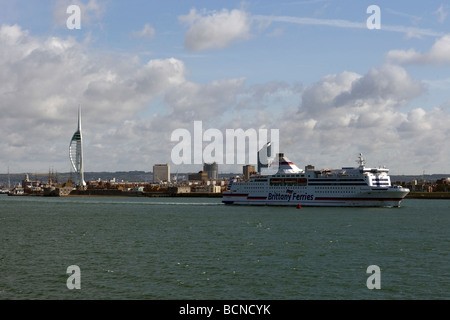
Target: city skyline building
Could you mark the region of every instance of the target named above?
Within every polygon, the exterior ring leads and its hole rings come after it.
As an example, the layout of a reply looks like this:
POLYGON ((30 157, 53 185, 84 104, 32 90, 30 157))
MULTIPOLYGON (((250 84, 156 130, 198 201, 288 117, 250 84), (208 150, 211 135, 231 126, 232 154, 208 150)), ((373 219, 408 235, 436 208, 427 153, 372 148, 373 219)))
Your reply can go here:
POLYGON ((243 173, 244 179, 248 180, 253 173, 255 173, 255 166, 253 165, 246 165, 244 166, 243 167, 243 173))
POLYGON ((217 180, 218 180, 218 165, 215 161, 214 163, 204 163, 203 167, 203 171, 206 171, 208 175, 208 179, 217 180))
POLYGON ((75 172, 76 180, 76 186, 83 189, 86 187, 86 183, 84 180, 84 175, 83 152, 82 138, 81 123, 81 106, 79 106, 78 111, 78 124, 77 131, 73 135, 69 147, 69 155, 72 166, 75 172))
POLYGON ((153 167, 153 182, 156 183, 166 182, 170 182, 170 164, 155 164, 153 167))

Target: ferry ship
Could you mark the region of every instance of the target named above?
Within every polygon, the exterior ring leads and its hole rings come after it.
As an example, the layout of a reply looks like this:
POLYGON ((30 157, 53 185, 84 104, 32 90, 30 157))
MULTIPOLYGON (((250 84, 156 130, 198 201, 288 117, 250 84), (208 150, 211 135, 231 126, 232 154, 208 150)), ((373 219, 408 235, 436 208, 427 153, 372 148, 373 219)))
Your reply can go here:
POLYGON ((306 206, 336 206, 359 207, 399 207, 401 202, 410 190, 400 186, 392 186, 387 168, 366 168, 362 154, 359 154, 358 167, 344 167, 340 169, 328 170, 315 170, 313 166, 306 166, 304 170, 300 169, 282 153, 278 153, 278 170, 276 174, 268 175, 257 174, 250 176, 250 180, 234 180, 230 182, 227 189, 223 194, 223 204, 244 205, 306 206))

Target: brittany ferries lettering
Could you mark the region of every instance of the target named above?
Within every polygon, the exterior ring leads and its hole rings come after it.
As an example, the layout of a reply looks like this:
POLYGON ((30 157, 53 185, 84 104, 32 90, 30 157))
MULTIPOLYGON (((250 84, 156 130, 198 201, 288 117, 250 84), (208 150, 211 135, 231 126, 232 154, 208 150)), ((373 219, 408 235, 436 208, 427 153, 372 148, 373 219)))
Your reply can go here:
POLYGON ((281 194, 276 192, 274 193, 269 193, 267 199, 267 200, 271 201, 272 200, 285 200, 289 202, 292 200, 293 201, 308 200, 314 200, 314 195, 302 194, 298 194, 292 191, 288 190, 287 189, 286 194, 281 194))
POLYGON ((230 181, 227 191, 223 193, 223 198, 222 202, 226 204, 245 205, 316 206, 354 206, 377 207, 399 207, 402 200, 409 193, 409 189, 398 186, 392 186, 388 173, 389 169, 383 168, 367 168, 361 153, 359 157, 359 167, 345 167, 341 169, 329 170, 315 170, 313 166, 308 166, 302 171, 281 153, 277 156, 279 168, 277 173, 272 175, 252 175, 249 180, 230 181))

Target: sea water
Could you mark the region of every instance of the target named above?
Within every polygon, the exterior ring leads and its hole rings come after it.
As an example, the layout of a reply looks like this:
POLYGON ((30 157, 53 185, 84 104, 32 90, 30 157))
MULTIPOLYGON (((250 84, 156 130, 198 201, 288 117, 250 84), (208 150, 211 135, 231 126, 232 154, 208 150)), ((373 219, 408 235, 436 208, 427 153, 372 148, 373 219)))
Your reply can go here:
POLYGON ((248 299, 298 300, 311 299, 450 299, 450 200, 403 200, 401 208, 315 208, 230 206, 221 204, 221 198, 66 197, 60 198, 23 196, 13 197, 2 195, 0 199, 0 299, 133 299, 158 300, 193 299, 197 300, 248 299), (372 282, 377 281, 378 289, 369 287, 372 282), (372 273, 373 266, 380 268, 377 274, 372 273))

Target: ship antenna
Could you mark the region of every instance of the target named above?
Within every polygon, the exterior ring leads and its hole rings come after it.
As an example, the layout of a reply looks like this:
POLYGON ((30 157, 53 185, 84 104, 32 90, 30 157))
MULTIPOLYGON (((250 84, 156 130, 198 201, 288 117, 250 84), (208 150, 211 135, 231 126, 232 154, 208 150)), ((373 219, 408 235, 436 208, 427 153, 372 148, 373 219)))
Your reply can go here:
POLYGON ((361 167, 364 167, 365 165, 365 161, 361 152, 359 155, 359 160, 357 161, 361 167))

